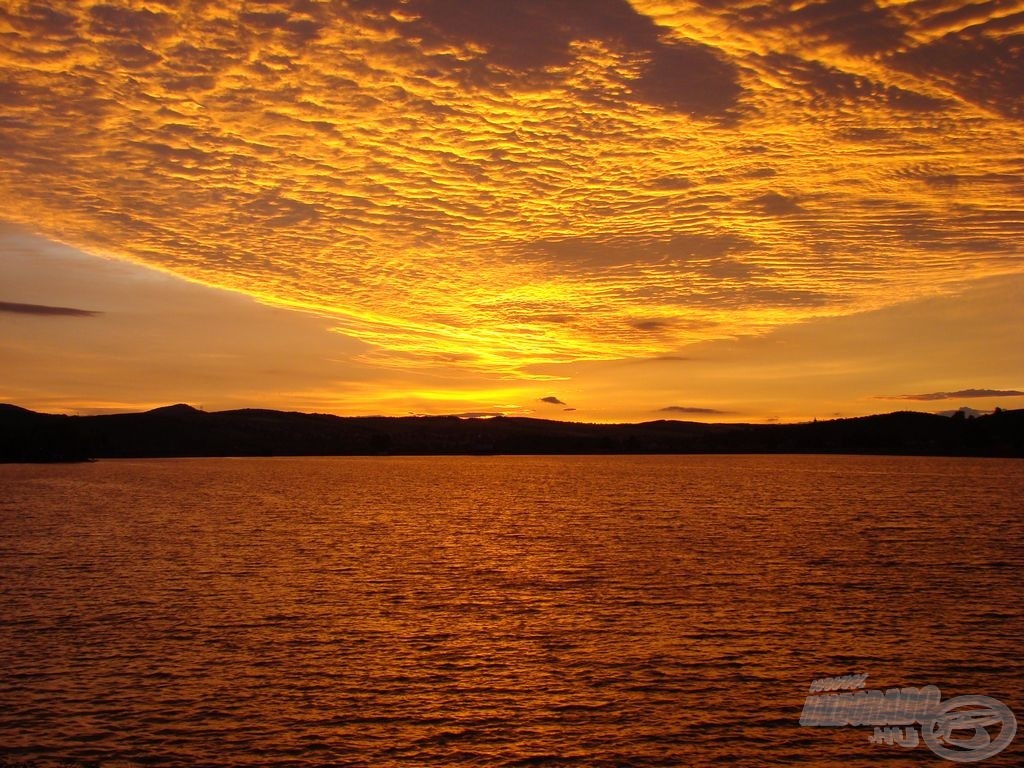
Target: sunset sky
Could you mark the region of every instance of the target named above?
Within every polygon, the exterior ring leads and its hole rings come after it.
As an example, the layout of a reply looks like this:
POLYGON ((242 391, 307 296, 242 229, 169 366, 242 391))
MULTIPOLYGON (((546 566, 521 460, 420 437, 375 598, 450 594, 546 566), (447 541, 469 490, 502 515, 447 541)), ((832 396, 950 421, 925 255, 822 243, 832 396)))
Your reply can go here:
POLYGON ((0 400, 40 410, 84 413, 139 410, 181 401, 213 410, 252 406, 343 414, 514 414, 588 421, 692 420, 789 421, 911 409, 1024 408, 1024 3, 998 0, 702 0, 136 0, 110 3, 0 0, 0 400))

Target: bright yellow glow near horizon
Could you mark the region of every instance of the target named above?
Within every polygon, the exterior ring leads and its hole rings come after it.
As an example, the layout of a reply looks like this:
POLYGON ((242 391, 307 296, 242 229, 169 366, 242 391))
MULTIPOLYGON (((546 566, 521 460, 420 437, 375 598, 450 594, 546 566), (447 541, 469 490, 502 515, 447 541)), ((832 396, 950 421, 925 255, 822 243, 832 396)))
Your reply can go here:
POLYGON ((243 293, 263 303, 325 315, 339 331, 372 346, 363 361, 397 370, 445 369, 524 383, 557 378, 551 364, 669 356, 690 344, 760 334, 808 319, 844 316, 931 296, 960 294, 975 280, 1024 272, 1024 131, 1021 93, 1024 2, 944 2, 784 3, 596 0, 592 3, 420 0, 217 2, 8 2, 0 8, 2 218, 83 250, 152 266, 194 281, 243 293))

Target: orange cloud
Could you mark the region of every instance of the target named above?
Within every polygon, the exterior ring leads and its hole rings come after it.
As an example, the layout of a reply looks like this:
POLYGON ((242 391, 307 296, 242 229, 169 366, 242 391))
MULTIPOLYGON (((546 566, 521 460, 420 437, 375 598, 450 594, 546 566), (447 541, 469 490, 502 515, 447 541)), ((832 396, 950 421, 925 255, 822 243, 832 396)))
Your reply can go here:
POLYGON ((544 364, 665 355, 696 341, 760 333, 807 318, 843 315, 947 291, 988 275, 1018 272, 1024 168, 1020 161, 1021 22, 1019 3, 785 3, 598 0, 588 4, 527 0, 454 3, 441 0, 367 0, 356 4, 135 2, 13 2, 0 11, 1 202, 5 218, 86 250, 141 262, 206 284, 241 291, 269 304, 329 314, 340 330, 373 346, 363 360, 396 368, 446 366, 527 379, 544 364))

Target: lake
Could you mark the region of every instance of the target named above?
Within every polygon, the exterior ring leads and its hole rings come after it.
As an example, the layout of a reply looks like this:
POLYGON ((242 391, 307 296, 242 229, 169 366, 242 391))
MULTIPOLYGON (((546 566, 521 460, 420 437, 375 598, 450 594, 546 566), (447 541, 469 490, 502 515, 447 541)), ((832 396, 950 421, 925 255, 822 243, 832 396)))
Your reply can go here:
MULTIPOLYGON (((868 689, 936 685, 944 698, 972 694, 990 696, 1024 716, 1024 568, 1024 460, 830 456, 483 456, 129 460, 81 464, 0 466, 0 764, 195 766, 580 766, 953 765, 927 748, 870 743, 872 727, 809 727, 798 724, 809 686, 814 679, 866 672, 868 689)), ((984 766, 1024 765, 1024 733, 984 766)))

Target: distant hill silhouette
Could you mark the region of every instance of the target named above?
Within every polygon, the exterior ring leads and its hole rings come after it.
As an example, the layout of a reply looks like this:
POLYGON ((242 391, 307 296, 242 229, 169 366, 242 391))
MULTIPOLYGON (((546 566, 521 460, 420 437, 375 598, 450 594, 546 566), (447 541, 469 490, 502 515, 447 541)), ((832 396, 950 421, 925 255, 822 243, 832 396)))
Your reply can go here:
POLYGON ((514 417, 463 419, 455 417, 347 417, 256 409, 235 410, 206 413, 180 403, 142 413, 86 416, 44 414, 0 403, 0 462, 72 461, 99 458, 308 455, 609 454, 708 453, 820 453, 1024 457, 1024 410, 1003 411, 976 418, 952 418, 915 412, 900 412, 865 417, 783 425, 719 424, 664 420, 633 424, 589 424, 514 417))

